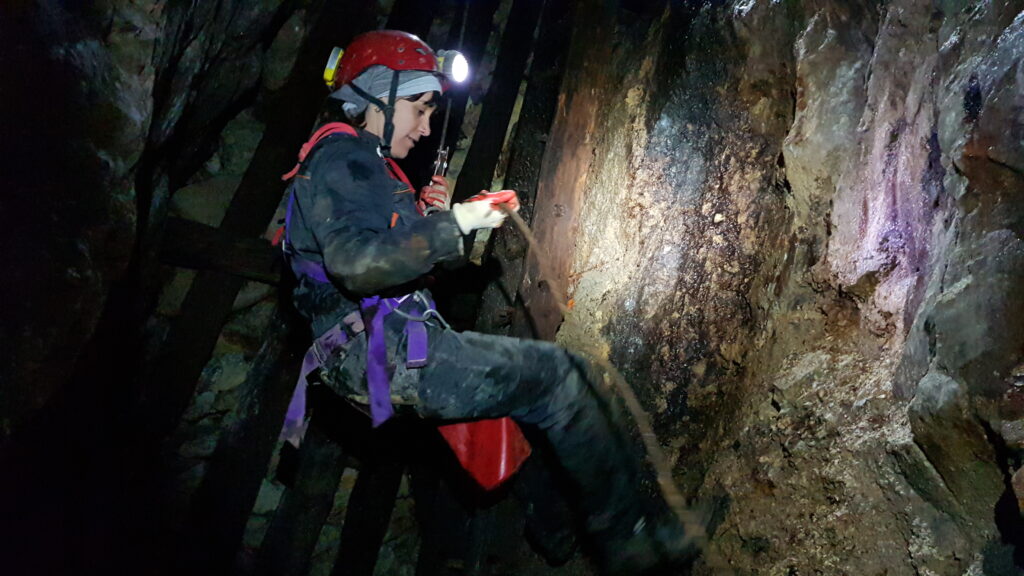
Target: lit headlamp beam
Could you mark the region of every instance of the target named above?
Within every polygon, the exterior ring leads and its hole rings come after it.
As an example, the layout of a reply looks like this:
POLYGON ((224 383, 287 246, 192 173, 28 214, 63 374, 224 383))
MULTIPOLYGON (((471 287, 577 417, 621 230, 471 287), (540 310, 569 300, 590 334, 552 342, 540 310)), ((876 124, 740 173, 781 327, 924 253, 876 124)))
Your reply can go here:
POLYGON ((447 78, 458 83, 464 82, 469 76, 469 68, 468 61, 462 53, 452 50, 447 50, 438 52, 438 57, 441 62, 441 72, 447 78))

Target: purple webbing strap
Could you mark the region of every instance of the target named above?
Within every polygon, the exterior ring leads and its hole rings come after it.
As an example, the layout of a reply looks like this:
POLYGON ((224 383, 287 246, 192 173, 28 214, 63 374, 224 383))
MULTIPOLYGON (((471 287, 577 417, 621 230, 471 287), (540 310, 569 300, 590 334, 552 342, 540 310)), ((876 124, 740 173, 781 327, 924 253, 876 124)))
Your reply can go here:
POLYGON ((390 378, 384 327, 384 318, 390 310, 386 304, 388 299, 383 299, 378 296, 373 296, 362 299, 361 304, 368 340, 367 363, 367 377, 371 416, 373 427, 377 427, 384 423, 395 413, 390 400, 390 378))
MULTIPOLYGON (((348 341, 348 335, 342 328, 342 324, 349 325, 355 334, 366 328, 368 342, 367 361, 367 381, 371 415, 374 427, 378 427, 393 416, 394 411, 390 398, 390 378, 391 368, 388 362, 384 320, 387 315, 399 307, 406 298, 382 298, 374 296, 363 299, 360 304, 362 318, 356 313, 351 314, 318 338, 306 353, 298 381, 290 403, 281 437, 297 447, 305 431, 305 424, 307 375, 320 366, 348 341)), ((428 354, 428 336, 424 321, 408 320, 405 328, 407 336, 407 367, 418 368, 426 365, 428 354)), ((425 305, 427 310, 433 310, 433 303, 428 301, 425 305)))
POLYGON ((280 436, 284 440, 289 442, 298 448, 306 429, 305 415, 306 411, 306 405, 307 377, 310 372, 322 365, 327 358, 348 341, 348 337, 339 323, 315 340, 304 356, 300 374, 287 410, 284 424, 280 436))
MULTIPOLYGON (((407 354, 406 365, 410 368, 419 368, 425 366, 428 361, 428 353, 429 347, 428 336, 425 321, 410 320, 407 321, 405 329, 407 338, 407 354)), ((423 303, 424 307, 422 317, 426 318, 434 309, 434 303, 428 298, 424 297, 423 303)))
POLYGON ((329 281, 325 268, 318 263, 304 258, 300 256, 294 256, 287 259, 296 275, 309 277, 320 283, 328 283, 329 281))

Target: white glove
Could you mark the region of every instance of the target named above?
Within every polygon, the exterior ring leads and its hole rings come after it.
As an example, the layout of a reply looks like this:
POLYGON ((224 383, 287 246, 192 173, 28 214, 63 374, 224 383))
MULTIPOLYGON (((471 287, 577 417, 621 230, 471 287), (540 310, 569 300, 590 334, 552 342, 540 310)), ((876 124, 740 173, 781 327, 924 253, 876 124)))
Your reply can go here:
POLYGON ((463 235, 468 235, 474 230, 499 227, 506 218, 506 214, 489 202, 481 201, 457 203, 451 207, 451 211, 458 226, 463 235))

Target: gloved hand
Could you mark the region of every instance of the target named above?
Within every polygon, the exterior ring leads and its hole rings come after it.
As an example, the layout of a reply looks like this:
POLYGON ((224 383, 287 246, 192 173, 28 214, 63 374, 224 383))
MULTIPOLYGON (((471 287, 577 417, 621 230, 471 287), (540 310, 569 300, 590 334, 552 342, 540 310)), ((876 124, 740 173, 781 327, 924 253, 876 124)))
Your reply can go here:
POLYGON ((478 194, 466 200, 466 202, 471 202, 486 201, 492 204, 508 204, 513 211, 518 212, 520 208, 520 204, 517 196, 515 190, 502 190, 497 192, 482 191, 478 194))
POLYGON ((496 192, 484 192, 472 197, 465 202, 457 204, 452 207, 452 212, 458 226, 465 236, 475 230, 489 228, 497 228, 502 224, 506 217, 505 213, 498 209, 497 204, 507 204, 512 210, 519 211, 519 202, 514 190, 504 190, 496 192))
POLYGON ((421 214, 425 215, 439 211, 446 211, 450 209, 450 195, 447 180, 442 176, 436 175, 431 178, 431 185, 423 187, 420 192, 419 200, 417 202, 417 206, 421 214))

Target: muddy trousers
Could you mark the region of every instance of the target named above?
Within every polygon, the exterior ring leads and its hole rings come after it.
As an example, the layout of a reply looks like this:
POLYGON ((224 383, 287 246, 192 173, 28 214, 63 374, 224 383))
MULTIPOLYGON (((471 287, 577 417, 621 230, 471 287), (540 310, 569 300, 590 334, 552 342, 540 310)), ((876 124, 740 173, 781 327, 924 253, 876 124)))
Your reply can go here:
MULTIPOLYGON (((666 506, 660 497, 654 494, 635 435, 635 427, 617 403, 589 382, 595 372, 585 360, 552 343, 429 328, 430 360, 424 368, 409 370, 400 365, 405 352, 400 330, 390 330, 389 348, 398 367, 392 379, 393 397, 402 395, 402 389, 415 386, 414 408, 421 417, 443 421, 511 417, 523 426, 535 427, 546 439, 575 489, 573 496, 601 556, 615 554, 608 549, 634 537, 645 524, 664 517, 666 506)), ((365 377, 361 374, 365 361, 365 338, 356 339, 342 365, 329 371, 327 381, 339 394, 357 397, 365 395, 365 377)))

